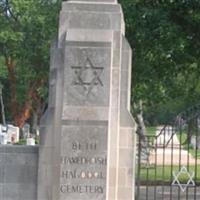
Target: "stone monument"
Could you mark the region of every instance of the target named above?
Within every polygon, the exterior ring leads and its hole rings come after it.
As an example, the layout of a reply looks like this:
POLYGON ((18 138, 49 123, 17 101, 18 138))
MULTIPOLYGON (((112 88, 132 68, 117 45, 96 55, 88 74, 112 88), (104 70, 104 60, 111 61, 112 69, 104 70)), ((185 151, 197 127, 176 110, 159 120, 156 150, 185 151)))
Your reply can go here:
POLYGON ((51 60, 49 88, 49 104, 48 109, 42 119, 41 124, 41 131, 38 178, 38 200, 129 200, 134 199, 134 160, 135 124, 130 113, 131 55, 131 49, 124 36, 124 22, 122 10, 116 0, 70 0, 62 3, 62 10, 60 14, 60 19, 58 39, 53 45, 51 51, 51 60))

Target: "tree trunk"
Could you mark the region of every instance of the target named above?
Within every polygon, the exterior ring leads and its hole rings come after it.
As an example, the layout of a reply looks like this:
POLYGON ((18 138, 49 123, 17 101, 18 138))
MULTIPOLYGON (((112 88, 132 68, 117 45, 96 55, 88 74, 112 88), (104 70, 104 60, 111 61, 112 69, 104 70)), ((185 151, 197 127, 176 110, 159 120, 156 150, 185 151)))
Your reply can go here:
POLYGON ((11 114, 13 119, 15 119, 18 113, 17 95, 16 88, 16 81, 15 68, 14 61, 11 57, 7 57, 5 58, 5 62, 8 72, 8 77, 10 86, 11 98, 10 106, 11 108, 11 114))
POLYGON ((135 111, 133 115, 135 120, 137 124, 137 128, 136 132, 139 136, 139 139, 140 143, 138 147, 141 148, 137 151, 140 152, 140 158, 142 161, 143 162, 145 161, 148 166, 149 163, 150 147, 148 143, 145 124, 144 123, 143 114, 143 110, 142 101, 140 101, 138 105, 134 104, 134 107, 135 111))
POLYGON ((6 121, 5 116, 4 106, 2 94, 2 90, 0 94, 0 98, 1 112, 2 122, 4 126, 6 125, 6 121))
POLYGON ((14 125, 18 126, 18 127, 22 128, 26 121, 30 118, 33 105, 33 101, 37 101, 38 96, 36 94, 36 89, 40 81, 36 81, 36 84, 30 84, 31 86, 27 92, 26 99, 24 105, 20 107, 17 101, 17 92, 16 85, 17 81, 16 80, 15 67, 14 60, 10 57, 6 57, 5 59, 5 63, 8 71, 9 85, 10 83, 11 100, 10 105, 12 118, 14 121, 14 125))
POLYGON ((195 118, 190 120, 189 119, 188 125, 187 138, 185 142, 183 143, 186 144, 190 144, 191 143, 191 139, 194 134, 195 137, 196 133, 198 124, 197 123, 197 119, 195 118))
POLYGON ((32 133, 36 134, 38 127, 38 113, 35 111, 33 111, 32 118, 32 133))
POLYGON ((21 111, 15 119, 16 124, 21 128, 22 128, 25 123, 30 117, 33 110, 33 101, 35 105, 36 103, 36 108, 39 105, 40 101, 40 99, 38 95, 37 94, 36 87, 37 89, 38 84, 40 84, 40 81, 36 81, 36 84, 32 84, 31 83, 32 87, 28 89, 26 96, 26 100, 23 107, 22 107, 21 111))
POLYGON ((15 67, 14 60, 10 57, 6 57, 5 59, 5 63, 7 67, 8 71, 9 85, 10 83, 11 100, 10 105, 11 103, 11 110, 12 118, 14 121, 14 125, 18 126, 18 127, 22 128, 26 120, 30 117, 32 105, 31 101, 32 95, 32 91, 28 93, 25 104, 21 109, 17 101, 17 97, 16 80, 15 67))
POLYGON ((144 139, 146 135, 146 128, 144 123, 143 114, 143 110, 142 101, 140 101, 139 104, 136 105, 135 103, 134 106, 135 111, 133 115, 138 126, 137 125, 137 129, 136 133, 142 137, 144 139))
MULTIPOLYGON (((17 101, 17 86, 16 88, 17 80, 15 71, 15 67, 14 58, 13 60, 11 56, 7 57, 5 55, 5 62, 8 72, 8 76, 10 87, 11 97, 10 106, 12 118, 14 122, 14 126, 15 125, 21 128, 23 127, 25 123, 30 117, 33 110, 33 106, 35 106, 37 114, 39 115, 39 112, 37 107, 41 107, 41 99, 37 93, 37 88, 42 85, 44 84, 44 80, 40 79, 33 81, 35 82, 29 83, 30 86, 27 92, 24 105, 20 107, 17 101)), ((41 110, 41 108, 38 109, 41 110)))
POLYGON ((29 119, 31 114, 32 108, 32 103, 28 102, 26 102, 24 107, 23 108, 22 113, 21 111, 21 116, 20 114, 15 117, 14 122, 15 120, 15 125, 16 125, 20 128, 22 128, 27 120, 29 119))

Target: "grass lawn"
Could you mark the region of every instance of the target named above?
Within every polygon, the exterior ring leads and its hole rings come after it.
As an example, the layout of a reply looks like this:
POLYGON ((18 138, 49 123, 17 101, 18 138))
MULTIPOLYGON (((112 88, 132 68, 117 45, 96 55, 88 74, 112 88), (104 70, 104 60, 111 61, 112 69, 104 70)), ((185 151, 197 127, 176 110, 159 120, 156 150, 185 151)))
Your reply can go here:
POLYGON ((177 132, 177 136, 181 144, 183 144, 183 148, 188 151, 189 149, 189 152, 194 158, 197 157, 197 159, 200 159, 200 151, 198 148, 197 152, 191 145, 185 144, 185 142, 187 139, 187 134, 184 132, 180 133, 182 134, 178 133, 177 132))
MULTIPOLYGON (((155 167, 152 166, 148 168, 141 168, 140 173, 140 181, 145 183, 148 179, 149 182, 159 183, 163 182, 167 184, 172 182, 174 178, 172 172, 179 172, 179 166, 173 166, 173 168, 170 167, 172 166, 163 166, 165 167, 159 166, 158 165, 155 171, 155 167)), ((181 183, 186 183, 188 180, 188 176, 184 174, 180 175, 179 179, 181 183)), ((199 182, 200 184, 200 166, 197 166, 196 173, 196 182, 199 182)), ((195 172, 195 166, 190 166, 189 169, 190 174, 192 174, 192 172, 195 172)), ((195 180, 195 174, 193 179, 195 180)), ((136 176, 137 178, 137 173, 136 176)))
POLYGON ((154 126, 151 127, 147 127, 146 130, 148 136, 155 136, 156 132, 156 127, 152 127, 154 126))

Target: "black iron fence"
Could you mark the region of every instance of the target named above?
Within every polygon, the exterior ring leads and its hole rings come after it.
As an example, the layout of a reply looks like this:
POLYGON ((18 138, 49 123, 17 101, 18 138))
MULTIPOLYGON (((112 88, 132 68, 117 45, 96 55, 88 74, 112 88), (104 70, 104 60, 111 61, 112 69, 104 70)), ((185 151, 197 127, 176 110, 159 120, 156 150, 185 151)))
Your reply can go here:
POLYGON ((157 127, 155 135, 138 136, 137 143, 137 159, 136 182, 136 200, 180 200, 184 199, 189 200, 195 200, 200 199, 200 116, 193 111, 191 116, 188 111, 186 111, 177 116, 173 124, 164 126, 157 127))

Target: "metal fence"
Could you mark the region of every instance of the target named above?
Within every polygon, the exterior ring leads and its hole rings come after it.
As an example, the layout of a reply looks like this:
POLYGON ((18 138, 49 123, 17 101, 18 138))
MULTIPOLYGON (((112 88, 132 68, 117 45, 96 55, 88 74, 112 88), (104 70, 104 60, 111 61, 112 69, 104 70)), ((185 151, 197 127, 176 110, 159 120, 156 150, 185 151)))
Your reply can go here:
POLYGON ((172 124, 158 127, 154 135, 138 136, 137 143, 137 159, 136 182, 136 199, 139 200, 190 200, 195 200, 200 199, 200 117, 199 113, 194 114, 195 109, 191 109, 178 115, 172 124))

